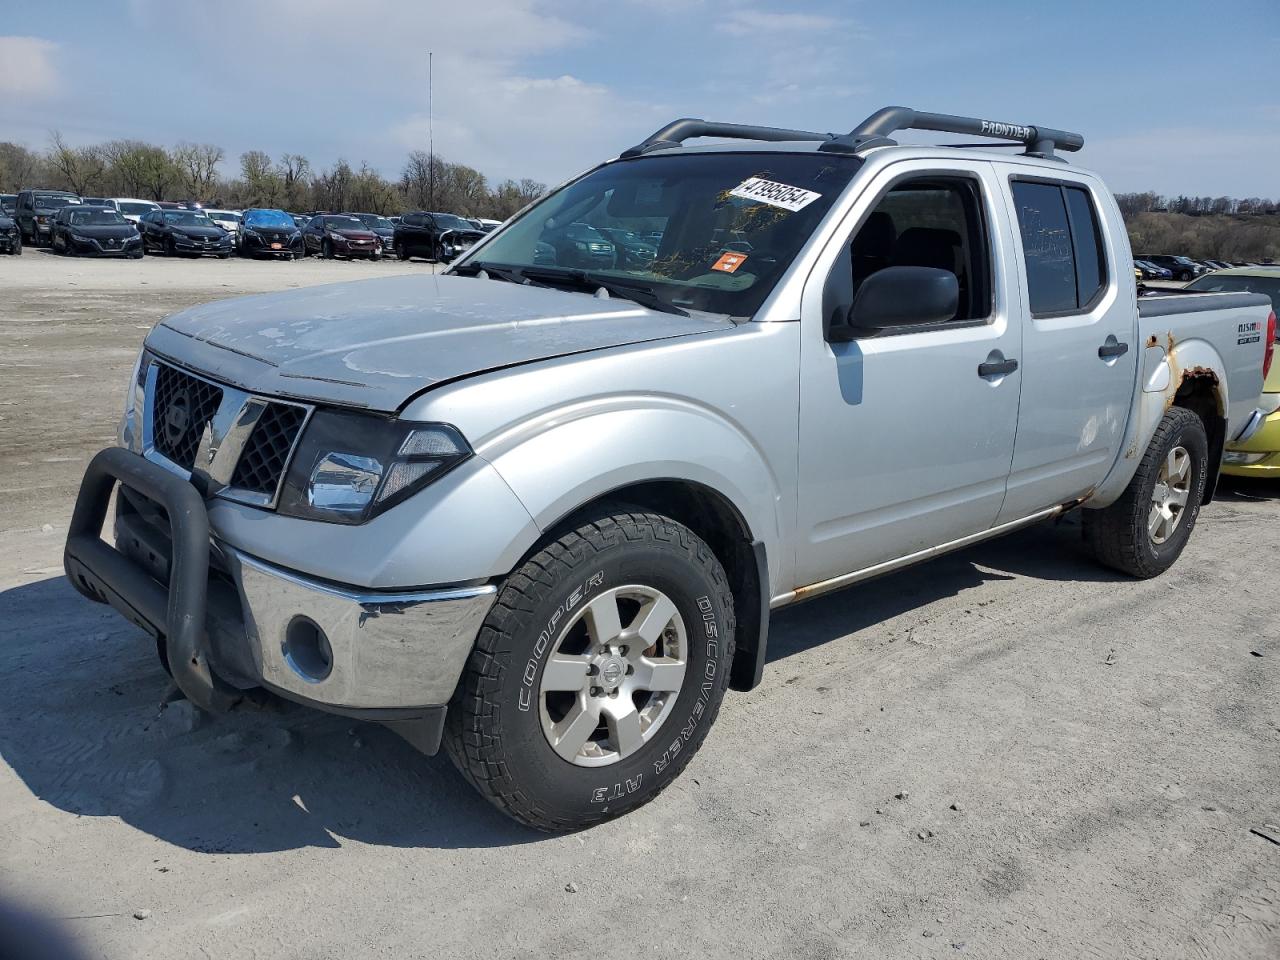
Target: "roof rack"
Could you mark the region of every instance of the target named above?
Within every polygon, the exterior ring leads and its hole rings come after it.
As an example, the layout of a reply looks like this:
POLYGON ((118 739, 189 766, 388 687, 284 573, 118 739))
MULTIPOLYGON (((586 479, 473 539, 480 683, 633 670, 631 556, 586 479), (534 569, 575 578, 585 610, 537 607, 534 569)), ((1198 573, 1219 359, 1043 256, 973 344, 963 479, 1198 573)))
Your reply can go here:
POLYGON ((916 111, 911 108, 892 106, 882 108, 845 135, 714 122, 690 118, 676 120, 657 131, 643 142, 623 152, 621 158, 637 157, 653 151, 678 147, 686 140, 701 137, 713 137, 767 141, 820 142, 820 151, 856 154, 873 147, 897 144, 887 136, 903 129, 926 130, 976 136, 1025 144, 1027 156, 1056 160, 1055 149, 1072 152, 1080 150, 1085 142, 1082 135, 1051 128, 916 111))

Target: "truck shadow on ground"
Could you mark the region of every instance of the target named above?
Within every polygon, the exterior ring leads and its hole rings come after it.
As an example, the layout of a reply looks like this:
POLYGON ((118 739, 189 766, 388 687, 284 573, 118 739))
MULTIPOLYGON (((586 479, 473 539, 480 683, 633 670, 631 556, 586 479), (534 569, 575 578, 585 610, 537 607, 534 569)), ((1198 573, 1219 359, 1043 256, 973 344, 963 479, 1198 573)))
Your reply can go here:
MULTIPOLYGON (((0 592, 0 756, 37 798, 73 815, 116 817, 142 831, 191 851, 228 854, 339 846, 348 841, 397 847, 473 848, 527 843, 545 836, 517 826, 488 805, 467 786, 444 755, 424 757, 388 730, 284 704, 279 710, 239 709, 218 717, 203 717, 185 702, 159 707, 168 684, 150 641, 107 608, 81 599, 60 576, 0 592)), ((799 606, 774 618, 769 659, 777 660, 991 580, 1021 575, 1054 580, 1097 580, 1113 576, 1091 562, 1078 547, 1079 530, 1066 524, 1040 527, 799 606)))
POLYGON ((1130 579, 1098 564, 1083 546, 1078 515, 1071 514, 1057 522, 1043 523, 1022 531, 940 557, 929 562, 828 594, 773 614, 768 645, 768 661, 772 663, 890 619, 992 581, 1013 580, 1017 575, 1041 580, 1083 582, 1112 582, 1130 579))

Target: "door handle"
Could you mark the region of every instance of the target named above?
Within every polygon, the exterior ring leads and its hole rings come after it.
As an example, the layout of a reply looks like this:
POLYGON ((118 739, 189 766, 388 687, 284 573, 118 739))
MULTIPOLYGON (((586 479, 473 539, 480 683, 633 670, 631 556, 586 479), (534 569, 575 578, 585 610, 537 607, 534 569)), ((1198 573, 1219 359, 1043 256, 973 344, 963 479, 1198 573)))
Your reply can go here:
POLYGON ((990 358, 978 366, 977 371, 979 376, 985 379, 992 379, 1004 376, 1013 372, 1018 368, 1018 361, 1014 359, 1006 359, 994 360, 990 358))
POLYGON ((1109 338, 1109 340, 1098 348, 1098 357, 1105 360, 1122 356, 1129 350, 1129 344, 1122 342, 1116 342, 1109 338))

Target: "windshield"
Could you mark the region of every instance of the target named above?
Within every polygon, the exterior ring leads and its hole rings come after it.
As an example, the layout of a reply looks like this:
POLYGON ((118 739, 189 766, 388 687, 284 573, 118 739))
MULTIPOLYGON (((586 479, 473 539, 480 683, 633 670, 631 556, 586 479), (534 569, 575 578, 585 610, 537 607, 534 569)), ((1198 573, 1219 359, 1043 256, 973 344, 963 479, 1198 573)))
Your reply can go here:
POLYGON ((754 314, 862 163, 855 157, 814 153, 706 153, 671 156, 656 156, 606 164, 545 199, 491 238, 476 255, 459 265, 460 273, 481 263, 522 268, 541 281, 588 271, 591 276, 645 289, 666 305, 744 317, 754 314), (644 237, 655 252, 637 251, 628 234, 644 237))
POLYGON ((394 224, 387 218, 376 215, 363 215, 358 218, 368 227, 374 229, 394 230, 394 224))
POLYGON ((57 195, 36 194, 34 198, 34 205, 38 208, 56 208, 74 204, 78 204, 82 201, 77 197, 73 197, 57 195))
POLYGON ((164 211, 164 219, 168 224, 186 226, 213 226, 212 222, 201 213, 186 211, 164 211))
POLYGON ((367 228, 361 220, 354 217, 346 216, 330 216, 325 218, 324 226, 329 229, 341 231, 342 230, 354 230, 367 231, 367 228))
POLYGON ((1274 307, 1280 310, 1280 276, 1269 277, 1232 275, 1210 275, 1194 281, 1186 286, 1186 290, 1217 292, 1247 292, 1263 294, 1270 298, 1274 307))
POLYGON ((148 203, 136 202, 119 202, 118 205, 122 213, 139 216, 144 215, 152 210, 157 209, 154 205, 148 203))
POLYGON ((432 216, 438 228, 442 230, 466 230, 470 231, 475 229, 473 225, 459 217, 454 215, 437 213, 432 216))
POLYGON ((278 227, 295 227, 294 220, 282 211, 273 209, 261 209, 246 212, 243 216, 243 223, 247 226, 278 227))
POLYGON ((207 216, 216 221, 221 221, 238 222, 242 219, 239 215, 228 211, 215 211, 205 210, 207 216))
POLYGON ((68 216, 69 222, 73 225, 104 225, 123 224, 128 222, 116 210, 103 209, 95 210, 73 211, 68 216))

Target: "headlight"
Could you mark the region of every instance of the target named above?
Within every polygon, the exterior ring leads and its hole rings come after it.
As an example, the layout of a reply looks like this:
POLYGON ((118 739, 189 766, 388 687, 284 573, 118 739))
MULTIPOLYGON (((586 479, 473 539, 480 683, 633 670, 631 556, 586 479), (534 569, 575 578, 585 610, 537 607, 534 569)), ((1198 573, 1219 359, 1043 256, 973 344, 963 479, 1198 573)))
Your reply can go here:
POLYGON ((139 353, 131 375, 125 399, 123 414, 118 435, 119 444, 136 453, 142 453, 143 433, 142 427, 145 401, 145 382, 149 359, 145 346, 139 353))
POLYGON ((280 496, 278 512, 291 516, 350 524, 360 524, 395 505, 470 457, 473 451, 458 431, 447 424, 408 422, 353 412, 319 410, 312 416, 294 456, 280 496))
POLYGON ((90 238, 75 233, 71 233, 70 235, 72 239, 78 242, 85 243, 92 242, 90 238))
POLYGON ((261 239, 259 235, 256 230, 247 227, 243 229, 243 235, 249 237, 256 239, 261 239))

